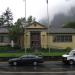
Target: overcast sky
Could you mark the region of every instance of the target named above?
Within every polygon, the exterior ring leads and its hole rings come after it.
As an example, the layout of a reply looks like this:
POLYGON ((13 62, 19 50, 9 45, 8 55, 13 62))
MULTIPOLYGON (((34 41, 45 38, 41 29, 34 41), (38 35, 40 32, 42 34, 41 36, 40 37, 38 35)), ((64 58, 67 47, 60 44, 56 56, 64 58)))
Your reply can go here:
MULTIPOLYGON (((37 21, 42 18, 46 17, 47 15, 47 5, 46 0, 26 0, 26 15, 27 17, 31 15, 36 18, 37 21)), ((4 13, 8 6, 10 8, 13 14, 14 21, 16 21, 18 18, 26 16, 25 15, 25 4, 24 0, 0 0, 0 15, 1 15, 3 11, 4 13)), ((67 13, 67 9, 68 10, 73 6, 75 5, 75 0, 48 0, 49 10, 50 19, 52 19, 54 14, 59 12, 63 12, 67 13)))

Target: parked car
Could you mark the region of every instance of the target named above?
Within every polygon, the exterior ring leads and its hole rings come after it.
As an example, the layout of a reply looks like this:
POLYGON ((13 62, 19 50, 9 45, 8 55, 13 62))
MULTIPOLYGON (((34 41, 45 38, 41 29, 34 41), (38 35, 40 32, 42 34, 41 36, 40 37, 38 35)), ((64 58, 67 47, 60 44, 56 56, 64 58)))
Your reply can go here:
POLYGON ((70 65, 75 64, 75 50, 72 50, 67 54, 62 55, 63 61, 62 59, 63 63, 70 64, 70 65))
POLYGON ((37 65, 39 63, 43 63, 44 62, 43 57, 34 55, 24 55, 18 58, 13 58, 8 60, 9 65, 21 65, 30 64, 37 65))

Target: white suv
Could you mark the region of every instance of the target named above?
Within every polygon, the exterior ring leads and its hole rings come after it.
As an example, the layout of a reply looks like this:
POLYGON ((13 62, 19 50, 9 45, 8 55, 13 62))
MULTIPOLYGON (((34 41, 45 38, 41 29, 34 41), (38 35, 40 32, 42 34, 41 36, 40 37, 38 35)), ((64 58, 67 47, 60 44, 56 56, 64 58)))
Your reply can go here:
POLYGON ((64 63, 69 64, 71 65, 75 63, 75 50, 72 50, 67 54, 62 55, 63 61, 64 63))

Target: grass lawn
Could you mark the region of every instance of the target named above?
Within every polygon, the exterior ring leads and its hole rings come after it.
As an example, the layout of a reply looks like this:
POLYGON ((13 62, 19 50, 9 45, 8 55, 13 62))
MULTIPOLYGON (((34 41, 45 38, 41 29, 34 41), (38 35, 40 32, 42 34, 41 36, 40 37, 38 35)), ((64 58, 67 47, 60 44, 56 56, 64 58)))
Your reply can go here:
POLYGON ((18 49, 14 48, 11 48, 10 46, 4 46, 0 47, 0 57, 17 57, 27 54, 33 54, 45 56, 61 56, 67 52, 69 51, 63 50, 54 49, 50 50, 50 53, 48 49, 37 50, 40 51, 36 53, 32 51, 35 51, 33 50, 27 49, 26 52, 28 53, 25 53, 25 50, 18 49))
POLYGON ((0 53, 0 57, 18 57, 24 54, 25 53, 0 53))
POLYGON ((43 56, 62 56, 62 55, 66 53, 64 52, 60 52, 62 53, 58 52, 52 52, 48 53, 50 52, 45 53, 41 52, 42 53, 27 53, 21 52, 19 53, 0 53, 0 57, 17 57, 27 54, 33 54, 40 55, 41 54, 43 56))
POLYGON ((66 53, 62 52, 64 53, 57 52, 53 53, 54 52, 50 53, 42 53, 43 56, 61 56, 66 53))

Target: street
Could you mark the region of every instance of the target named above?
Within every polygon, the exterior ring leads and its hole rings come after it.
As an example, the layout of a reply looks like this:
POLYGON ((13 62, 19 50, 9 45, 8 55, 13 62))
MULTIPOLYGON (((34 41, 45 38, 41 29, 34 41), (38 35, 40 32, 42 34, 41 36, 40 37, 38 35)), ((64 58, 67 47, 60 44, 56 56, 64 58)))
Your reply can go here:
POLYGON ((9 66, 8 62, 0 62, 0 75, 19 75, 17 74, 22 75, 75 75, 75 65, 65 65, 60 61, 47 61, 42 64, 40 64, 36 66, 30 65, 31 66, 26 65, 28 66, 24 65, 26 66, 9 66))

